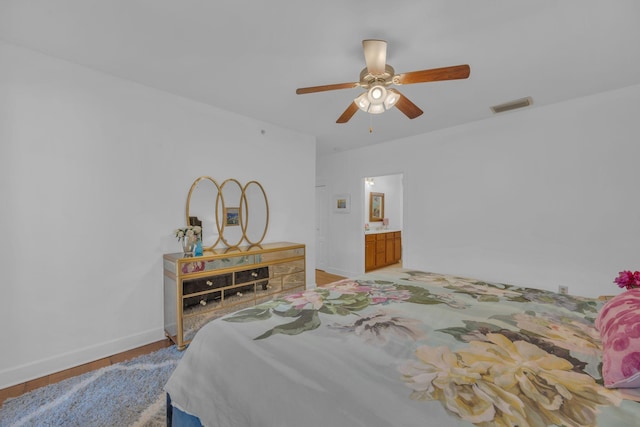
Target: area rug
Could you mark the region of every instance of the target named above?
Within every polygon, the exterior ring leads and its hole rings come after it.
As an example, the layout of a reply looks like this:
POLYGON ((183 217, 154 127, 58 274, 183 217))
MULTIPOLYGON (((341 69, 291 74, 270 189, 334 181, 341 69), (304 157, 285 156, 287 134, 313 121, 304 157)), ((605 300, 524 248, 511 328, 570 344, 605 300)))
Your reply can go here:
POLYGON ((172 346, 146 355, 113 365, 37 389, 16 398, 6 400, 0 410, 0 426, 96 426, 125 426, 148 427, 165 426, 165 407, 166 397, 163 387, 183 354, 172 346))

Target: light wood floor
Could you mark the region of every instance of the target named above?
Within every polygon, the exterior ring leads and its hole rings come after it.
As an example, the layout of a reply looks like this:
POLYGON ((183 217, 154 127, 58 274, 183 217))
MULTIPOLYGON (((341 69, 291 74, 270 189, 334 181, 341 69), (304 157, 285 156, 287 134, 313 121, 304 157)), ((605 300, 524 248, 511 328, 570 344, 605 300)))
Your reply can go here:
POLYGON ((328 273, 322 270, 316 270, 316 284, 319 285, 323 285, 331 283, 340 280, 344 279, 345 277, 328 273))
MULTIPOLYGON (((124 361, 156 351, 162 348, 171 346, 172 342, 166 338, 165 340, 159 341, 121 353, 107 357, 63 371, 49 375, 4 389, 0 390, 0 405, 8 398, 20 396, 25 393, 47 385, 53 384, 62 380, 124 361)), ((321 285, 331 283, 338 280, 344 279, 344 277, 327 273, 321 270, 316 270, 316 284, 321 285)))

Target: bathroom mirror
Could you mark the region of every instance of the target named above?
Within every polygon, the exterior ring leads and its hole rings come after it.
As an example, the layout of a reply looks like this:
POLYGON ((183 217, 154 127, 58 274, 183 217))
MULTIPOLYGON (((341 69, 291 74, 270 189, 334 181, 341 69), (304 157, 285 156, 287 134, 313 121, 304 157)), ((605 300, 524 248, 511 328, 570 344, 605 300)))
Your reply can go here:
POLYGON ((240 207, 243 232, 248 243, 254 245, 261 243, 266 235, 269 222, 269 212, 267 196, 261 184, 256 181, 250 181, 245 186, 243 190, 243 195, 240 207))
POLYGON ((384 217, 384 193, 370 192, 369 215, 369 222, 383 221, 384 217))
POLYGON ((220 236, 219 229, 216 223, 216 201, 219 197, 220 189, 215 180, 208 176, 204 176, 197 179, 192 185, 188 194, 186 206, 186 224, 191 225, 195 225, 198 221, 201 222, 202 232, 202 243, 203 249, 207 250, 216 246, 220 240, 220 236))

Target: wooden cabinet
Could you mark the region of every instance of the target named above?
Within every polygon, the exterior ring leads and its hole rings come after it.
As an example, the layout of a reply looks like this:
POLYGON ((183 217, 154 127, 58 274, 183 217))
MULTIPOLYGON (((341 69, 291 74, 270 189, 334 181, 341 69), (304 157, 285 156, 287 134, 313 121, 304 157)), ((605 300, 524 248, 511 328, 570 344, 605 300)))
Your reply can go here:
POLYGON ((376 251, 375 247, 376 243, 375 235, 365 235, 365 272, 375 268, 376 262, 376 251))
POLYGON ((376 249, 375 262, 376 260, 375 268, 386 265, 386 237, 384 233, 376 234, 376 249))
POLYGON ((368 271, 394 264, 400 261, 401 257, 401 232, 380 232, 382 233, 369 234, 365 235, 365 271, 368 271))
POLYGON ((396 262, 395 255, 394 250, 395 252, 395 244, 394 240, 395 236, 395 233, 385 233, 386 235, 386 254, 385 261, 386 259, 386 264, 393 264, 396 262))
POLYGON ((394 256, 395 260, 394 263, 398 262, 401 260, 402 256, 401 232, 394 232, 394 256))
POLYGON ((246 306, 254 305, 272 298, 276 294, 298 289, 303 290, 306 285, 305 260, 305 246, 301 244, 282 242, 241 247, 232 249, 224 248, 208 251, 202 256, 184 258, 182 253, 167 254, 163 256, 164 276, 164 319, 165 335, 173 341, 179 349, 184 349, 201 326, 222 314, 246 306))

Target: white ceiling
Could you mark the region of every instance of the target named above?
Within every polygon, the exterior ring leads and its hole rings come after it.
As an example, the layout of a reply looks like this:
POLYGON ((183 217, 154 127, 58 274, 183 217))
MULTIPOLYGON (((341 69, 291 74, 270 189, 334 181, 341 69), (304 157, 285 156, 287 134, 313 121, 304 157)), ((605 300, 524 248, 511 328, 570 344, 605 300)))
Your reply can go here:
POLYGON ((367 1, 327 0, 317 1, 271 0, 0 0, 0 39, 129 80, 317 137, 319 154, 369 145, 492 117, 489 106, 528 96, 533 97, 534 107, 640 83, 640 2, 636 0, 461 0, 367 1), (423 115, 411 121, 397 109, 375 116, 359 112, 346 124, 334 123, 362 89, 349 89, 296 96, 295 88, 357 81, 364 64, 361 41, 369 37, 388 41, 388 61, 397 73, 469 63, 472 72, 469 79, 402 86, 402 93, 425 111, 423 115))

